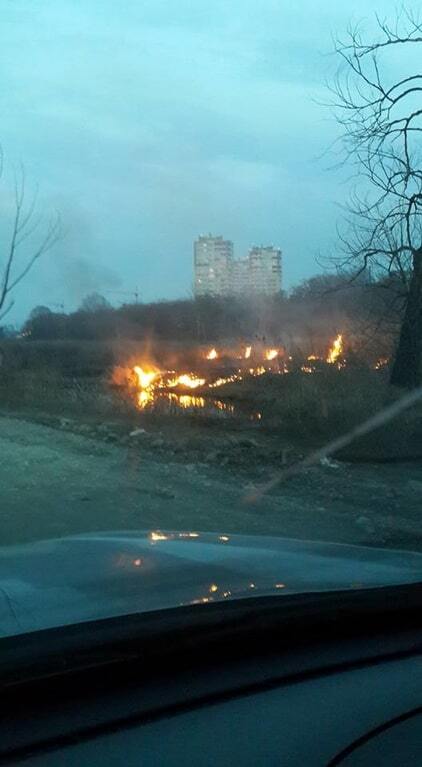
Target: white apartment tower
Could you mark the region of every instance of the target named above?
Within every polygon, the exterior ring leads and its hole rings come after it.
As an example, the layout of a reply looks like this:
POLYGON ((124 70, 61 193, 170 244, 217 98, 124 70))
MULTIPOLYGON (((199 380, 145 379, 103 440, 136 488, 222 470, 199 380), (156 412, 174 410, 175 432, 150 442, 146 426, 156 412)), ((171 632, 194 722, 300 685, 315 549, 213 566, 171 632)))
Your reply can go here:
POLYGON ((222 236, 200 235, 194 244, 194 291, 196 296, 211 295, 215 296, 230 295, 231 291, 231 277, 233 257, 233 242, 224 240, 222 236))
POLYGON ((249 281, 251 291, 255 293, 268 294, 275 294, 280 292, 282 287, 282 275, 281 250, 272 246, 255 246, 249 252, 249 281))
POLYGON ((237 259, 232 262, 231 283, 231 294, 237 296, 248 295, 250 292, 250 284, 249 261, 248 259, 237 259))
POLYGON ((199 237, 194 244, 194 288, 195 296, 227 296, 231 295, 244 296, 255 294, 275 295, 282 290, 282 260, 281 250, 272 246, 255 246, 251 248, 247 257, 243 259, 233 259, 233 243, 220 236, 207 235, 199 237))

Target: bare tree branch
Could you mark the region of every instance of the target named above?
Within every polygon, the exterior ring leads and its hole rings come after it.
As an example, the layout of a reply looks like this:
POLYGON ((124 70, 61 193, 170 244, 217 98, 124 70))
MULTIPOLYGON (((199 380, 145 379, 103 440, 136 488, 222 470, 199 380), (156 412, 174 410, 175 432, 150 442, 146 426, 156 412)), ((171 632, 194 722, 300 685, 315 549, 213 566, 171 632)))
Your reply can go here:
POLYGON ((354 164, 361 179, 361 191, 352 193, 343 229, 339 234, 342 251, 335 259, 336 265, 358 276, 369 267, 378 275, 396 275, 401 282, 405 295, 403 323, 395 361, 401 358, 399 375, 393 374, 396 383, 417 386, 422 376, 421 358, 422 350, 422 159, 420 146, 422 137, 422 74, 406 71, 410 61, 401 54, 393 60, 397 69, 404 68, 394 80, 389 55, 392 48, 398 48, 404 53, 409 45, 420 45, 422 53, 422 24, 412 11, 403 8, 392 23, 377 17, 379 39, 366 42, 360 27, 349 28, 346 39, 336 43, 335 48, 342 64, 331 90, 336 117, 343 130, 343 144, 346 160, 354 164), (403 356, 404 343, 409 351, 403 356))
MULTIPOLYGON (((0 321, 9 312, 14 303, 11 293, 14 289, 26 276, 41 256, 51 249, 60 237, 61 227, 59 215, 55 214, 44 226, 44 232, 38 242, 34 241, 34 236, 42 223, 42 217, 36 214, 38 189, 34 193, 30 202, 26 206, 26 179, 24 167, 20 166, 19 172, 15 172, 14 181, 14 211, 8 247, 3 258, 3 263, 0 255, 0 321)), ((3 153, 0 147, 0 177, 3 169, 3 153)))

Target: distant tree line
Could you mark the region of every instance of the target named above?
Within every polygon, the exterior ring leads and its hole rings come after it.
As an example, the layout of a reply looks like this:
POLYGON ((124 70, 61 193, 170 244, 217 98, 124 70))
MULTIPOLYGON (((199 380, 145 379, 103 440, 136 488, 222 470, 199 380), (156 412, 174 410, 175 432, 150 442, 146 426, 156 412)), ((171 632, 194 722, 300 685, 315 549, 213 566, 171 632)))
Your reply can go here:
POLYGON ((39 307, 32 311, 23 329, 23 336, 28 340, 107 340, 118 339, 143 340, 147 338, 184 343, 214 343, 236 339, 252 340, 258 338, 273 343, 293 345, 306 338, 312 345, 312 340, 343 330, 371 341, 380 347, 382 337, 384 346, 397 329, 400 317, 400 288, 393 276, 374 284, 363 278, 358 285, 344 275, 319 275, 303 282, 288 295, 263 296, 252 299, 203 297, 192 300, 161 301, 147 304, 129 304, 113 309, 97 295, 94 300, 86 300, 78 311, 69 314, 59 313, 39 307))

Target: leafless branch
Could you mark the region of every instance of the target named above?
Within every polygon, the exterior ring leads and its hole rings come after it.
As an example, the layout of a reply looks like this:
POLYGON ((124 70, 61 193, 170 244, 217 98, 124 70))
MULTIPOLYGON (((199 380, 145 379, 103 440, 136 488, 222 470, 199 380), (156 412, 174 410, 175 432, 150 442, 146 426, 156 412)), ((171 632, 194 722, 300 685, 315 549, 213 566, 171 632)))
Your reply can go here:
MULTIPOLYGON (((28 204, 26 204, 26 180, 25 171, 23 166, 15 173, 14 182, 14 210, 8 247, 4 256, 2 266, 0 261, 0 321, 9 312, 13 305, 11 294, 14 289, 26 276, 41 256, 51 249, 60 237, 61 225, 59 215, 55 214, 45 223, 43 232, 37 243, 35 236, 43 221, 42 217, 36 214, 37 200, 37 189, 28 204)), ((0 148, 0 176, 3 168, 3 154, 0 148)))
POLYGON ((394 59, 396 71, 402 69, 395 78, 389 57, 392 47, 403 49, 408 45, 422 45, 422 24, 413 12, 403 9, 392 23, 377 17, 379 38, 366 42, 361 27, 349 28, 346 38, 334 46, 342 64, 330 92, 338 122, 343 130, 343 144, 346 160, 355 166, 363 192, 351 194, 346 216, 339 234, 340 251, 335 258, 336 265, 357 277, 369 268, 378 276, 397 277, 401 284, 403 303, 403 321, 395 359, 400 358, 400 376, 391 375, 396 384, 407 379, 412 387, 421 380, 422 320, 422 155, 420 147, 422 136, 422 72, 406 71, 410 61, 402 55, 394 59), (405 367, 412 367, 412 375, 404 375, 405 367))

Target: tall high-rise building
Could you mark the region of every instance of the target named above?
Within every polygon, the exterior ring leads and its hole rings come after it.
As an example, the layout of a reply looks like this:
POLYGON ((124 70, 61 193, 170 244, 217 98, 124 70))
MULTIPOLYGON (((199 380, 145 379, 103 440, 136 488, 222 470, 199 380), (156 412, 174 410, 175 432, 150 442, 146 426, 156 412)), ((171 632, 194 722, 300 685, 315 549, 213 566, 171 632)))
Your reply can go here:
POLYGON ((231 274, 231 294, 240 296, 250 294, 250 284, 249 259, 237 259, 233 260, 231 274))
POLYGON ((282 286, 282 277, 281 250, 272 246, 254 246, 249 252, 249 281, 251 290, 255 293, 271 294, 280 293, 282 286))
POLYGON ((255 246, 250 249, 247 259, 233 259, 233 243, 218 236, 207 235, 199 237, 194 244, 194 278, 195 296, 202 296, 206 295, 217 296, 260 294, 278 294, 282 288, 282 277, 281 250, 272 246, 255 246))
POLYGON ((200 235, 194 244, 194 290, 196 296, 211 295, 230 295, 231 291, 231 276, 233 257, 233 242, 226 240, 221 236, 212 236, 211 234, 206 236, 200 235))

